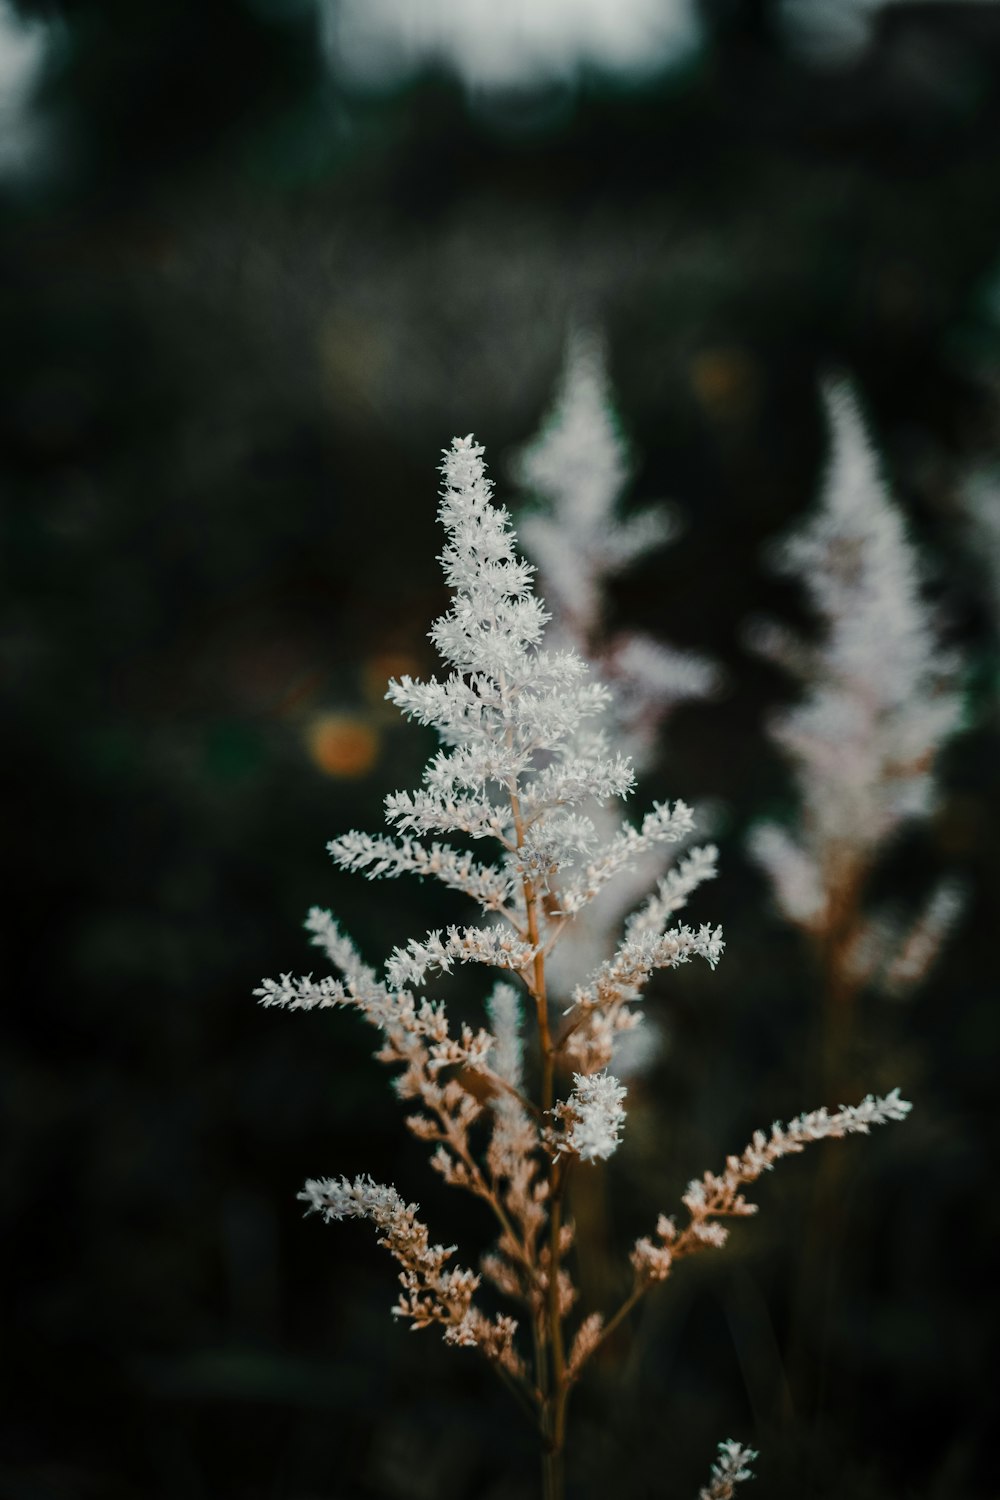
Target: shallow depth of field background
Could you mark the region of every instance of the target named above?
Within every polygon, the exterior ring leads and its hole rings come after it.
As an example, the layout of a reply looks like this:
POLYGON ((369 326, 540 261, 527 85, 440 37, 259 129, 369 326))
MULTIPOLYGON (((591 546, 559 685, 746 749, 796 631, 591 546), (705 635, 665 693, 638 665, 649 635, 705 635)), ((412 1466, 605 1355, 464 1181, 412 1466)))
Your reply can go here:
MULTIPOLYGON (((765 547, 811 504, 824 446, 817 380, 835 370, 855 381, 927 568, 945 634, 967 657, 968 729, 944 757, 941 812, 891 851, 879 887, 914 900, 947 868, 969 880, 970 910, 928 983, 905 1006, 872 1000, 863 1009, 855 1095, 899 1085, 916 1106, 910 1122, 848 1143, 847 1245, 825 1344, 812 1350, 821 1397, 791 1417, 780 1377, 788 1293, 821 1146, 761 1184, 759 1219, 735 1226, 731 1249, 681 1267, 578 1395, 571 1495, 691 1500, 723 1436, 760 1446, 759 1500, 997 1500, 989 1446, 996 1318, 995 1099, 1000 1036, 998 726, 1000 611, 959 502, 963 477, 1000 443, 1000 4, 720 0, 536 5, 548 24, 515 6, 295 0, 0 0, 0 200, 2 604, 7 914, 1 1201, 6 1251, 0 1498, 8 1500, 500 1500, 534 1493, 532 1435, 475 1358, 393 1324, 394 1269, 365 1227, 302 1221, 294 1196, 305 1176, 369 1170, 423 1205, 435 1235, 474 1256, 490 1226, 429 1172, 361 1025, 348 1015, 262 1012, 250 996, 261 975, 315 967, 299 923, 310 903, 332 906, 374 962, 411 934, 463 917, 462 901, 411 882, 371 885, 331 869, 324 841, 351 826, 377 831, 384 792, 413 785, 432 742, 382 703, 387 675, 435 670, 424 632, 440 609, 435 463, 452 434, 475 431, 506 499, 509 461, 548 407, 567 329, 577 319, 604 328, 639 501, 667 497, 685 518, 684 535, 620 583, 617 617, 720 659, 728 684, 717 700, 678 711, 640 797, 714 798, 723 875, 698 895, 691 918, 723 923, 729 948, 716 976, 690 968, 661 978, 648 1005, 667 1021, 660 1062, 633 1092, 627 1143, 610 1168, 617 1253, 756 1126, 815 1105, 816 983, 808 957, 742 850, 752 820, 790 808, 790 781, 762 726, 791 687, 741 645, 746 618, 764 609, 801 622, 801 597, 766 571, 765 547)), ((439 990, 474 1010, 487 979, 465 975, 439 990)))

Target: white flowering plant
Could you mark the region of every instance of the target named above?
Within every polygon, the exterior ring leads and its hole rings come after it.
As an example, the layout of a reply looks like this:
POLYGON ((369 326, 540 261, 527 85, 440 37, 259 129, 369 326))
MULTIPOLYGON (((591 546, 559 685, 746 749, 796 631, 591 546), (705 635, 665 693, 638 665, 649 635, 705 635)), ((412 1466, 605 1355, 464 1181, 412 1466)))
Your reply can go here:
POLYGON ((905 824, 928 819, 940 798, 934 769, 941 749, 961 726, 960 663, 942 644, 922 594, 919 558, 885 483, 853 391, 841 380, 825 391, 831 446, 819 506, 777 549, 776 566, 803 583, 820 626, 815 640, 806 642, 774 623, 757 623, 750 642, 797 678, 804 688, 800 701, 774 718, 770 734, 793 768, 800 800, 793 827, 766 820, 752 830, 750 851, 769 876, 780 912, 816 944, 823 972, 833 1072, 848 1043, 856 997, 866 985, 902 997, 924 978, 964 906, 961 885, 950 875, 939 880, 918 912, 905 921, 895 909, 872 910, 867 899, 871 877, 883 853, 905 824))
MULTIPOLYGON (((564 1210, 569 1175, 608 1160, 623 1137, 625 1088, 608 1070, 616 1035, 641 1023, 637 1002, 652 973, 699 959, 715 968, 724 950, 719 928, 672 923, 715 861, 693 852, 632 917, 615 951, 567 994, 551 994, 546 961, 582 911, 651 849, 678 844, 692 829, 692 813, 682 801, 655 803, 637 827, 627 821, 600 837, 590 811, 631 793, 634 769, 600 729, 609 695, 574 651, 544 649, 545 609, 532 590, 532 568, 518 557, 507 511, 493 502, 481 447, 468 437, 454 440, 444 456, 440 516, 447 538, 441 560, 454 600, 430 635, 450 671, 443 679, 392 681, 387 696, 408 716, 437 730, 442 746, 426 767, 420 789, 386 797, 390 836, 350 832, 328 845, 337 865, 372 877, 411 874, 433 878, 479 905, 482 922, 435 931, 392 950, 380 978, 327 911, 312 909, 305 926, 336 974, 265 980, 255 993, 262 1003, 300 1010, 351 1007, 379 1032, 378 1059, 398 1068, 395 1091, 410 1108, 408 1127, 432 1147, 432 1164, 445 1180, 485 1201, 496 1220, 497 1242, 475 1270, 458 1266, 396 1189, 365 1177, 310 1179, 299 1197, 325 1219, 366 1218, 399 1265, 402 1288, 394 1313, 415 1328, 438 1326, 447 1342, 484 1355, 538 1426, 545 1500, 562 1496, 568 1397, 587 1364, 648 1289, 667 1278, 677 1260, 726 1241, 726 1221, 755 1212, 743 1192, 780 1158, 815 1140, 866 1131, 909 1112, 898 1091, 831 1113, 823 1109, 756 1135, 743 1154, 691 1183, 683 1198, 684 1222, 661 1214, 653 1236, 639 1239, 631 1252, 632 1287, 613 1314, 578 1310, 573 1272, 574 1228, 564 1210), (480 1021, 453 1020, 443 1002, 427 993, 428 979, 463 963, 501 970, 480 1021), (490 1315, 476 1299, 485 1277, 512 1309, 490 1315)), ((750 1450, 726 1443, 703 1494, 726 1497, 749 1473, 750 1450)))
POLYGON ((672 646, 633 627, 611 623, 611 588, 626 570, 677 538, 682 528, 675 509, 656 503, 625 509, 624 498, 632 464, 614 399, 603 342, 595 332, 577 327, 569 335, 555 399, 537 434, 518 455, 513 472, 529 501, 519 522, 519 536, 529 558, 535 561, 547 605, 553 613, 548 635, 581 654, 610 689, 611 697, 607 712, 615 727, 616 745, 627 751, 639 772, 649 767, 662 721, 681 703, 707 697, 719 686, 719 667, 698 653, 672 646))

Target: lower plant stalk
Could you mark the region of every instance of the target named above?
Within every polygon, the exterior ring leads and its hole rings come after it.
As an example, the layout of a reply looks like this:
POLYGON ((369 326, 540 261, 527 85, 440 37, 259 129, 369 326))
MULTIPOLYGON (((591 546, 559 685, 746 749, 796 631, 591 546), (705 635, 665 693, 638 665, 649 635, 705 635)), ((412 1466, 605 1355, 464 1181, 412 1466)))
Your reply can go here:
POLYGON ((546 1448, 543 1454, 543 1500, 564 1500, 564 1454, 561 1445, 558 1450, 546 1448))

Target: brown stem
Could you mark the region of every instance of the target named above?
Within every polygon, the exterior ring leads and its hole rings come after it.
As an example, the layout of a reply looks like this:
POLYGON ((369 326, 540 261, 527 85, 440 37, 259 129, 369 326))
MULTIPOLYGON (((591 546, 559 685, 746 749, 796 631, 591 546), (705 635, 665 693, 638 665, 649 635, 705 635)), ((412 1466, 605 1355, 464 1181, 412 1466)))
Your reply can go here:
POLYGON ((564 1492, 564 1468, 562 1451, 547 1448, 543 1453, 543 1494, 544 1500, 563 1500, 564 1492))
MULTIPOLYGON (((543 1404, 543 1489, 545 1500, 562 1500, 564 1489, 564 1450, 567 1383, 559 1289, 562 1174, 559 1162, 552 1162, 549 1169, 549 1281, 545 1309, 539 1316, 536 1329, 536 1357, 543 1404)), ((549 1024, 544 951, 540 941, 539 896, 533 880, 526 876, 522 880, 528 942, 536 950, 527 983, 535 1003, 541 1059, 541 1109, 544 1116, 554 1105, 555 1050, 549 1024)), ((525 827, 516 785, 509 792, 517 849, 523 847, 525 827)))
MULTIPOLYGON (((550 1247, 549 1282, 547 1302, 548 1328, 544 1326, 545 1310, 540 1308, 535 1327, 536 1363, 542 1400, 543 1486, 545 1500, 564 1500, 564 1426, 567 1389, 562 1323, 559 1301, 559 1282, 562 1174, 558 1161, 549 1162, 550 1247)), ((522 884, 528 942, 535 950, 528 987, 535 1002, 541 1061, 541 1110, 543 1118, 554 1106, 555 1049, 549 1024, 545 969, 545 950, 540 941, 539 896, 532 879, 524 875, 522 884)), ((509 789, 516 850, 524 846, 525 827, 516 778, 509 789)), ((501 672, 500 689, 502 700, 507 697, 507 682, 501 672)), ((507 743, 512 744, 512 729, 507 728, 507 743)))
POLYGON ((545 1438, 546 1406, 549 1377, 548 1373, 547 1334, 543 1307, 539 1303, 533 1310, 533 1332, 535 1356, 535 1371, 541 1398, 539 1417, 539 1427, 544 1441, 545 1438))

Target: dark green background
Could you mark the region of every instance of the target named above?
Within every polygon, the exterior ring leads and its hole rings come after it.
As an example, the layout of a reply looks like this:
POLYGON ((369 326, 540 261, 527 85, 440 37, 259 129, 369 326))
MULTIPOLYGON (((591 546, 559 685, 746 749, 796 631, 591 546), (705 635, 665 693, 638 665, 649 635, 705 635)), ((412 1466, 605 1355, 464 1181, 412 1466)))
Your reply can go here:
MULTIPOLYGON (((760 1186, 760 1219, 738 1227, 731 1250, 683 1267, 577 1399, 571 1495, 693 1498, 718 1440, 731 1434, 762 1448, 754 1496, 997 1500, 989 1437, 996 1314, 997 847, 997 617, 956 499, 966 466, 994 458, 998 329, 989 289, 1000 246, 1000 7, 954 4, 892 7, 863 58, 826 74, 788 56, 770 4, 709 4, 701 58, 636 90, 599 78, 482 107, 445 77, 425 77, 392 96, 361 98, 324 66, 311 9, 249 0, 21 3, 59 32, 38 103, 56 144, 49 170, 1 186, 3 649, 7 902, 2 1209, 7 1253, 1 1500, 341 1500, 495 1500, 534 1493, 532 1438, 474 1358, 392 1324, 393 1269, 364 1228, 303 1222, 293 1196, 306 1175, 370 1170, 424 1205, 435 1234, 474 1255, 489 1226, 428 1172, 360 1025, 347 1015, 262 1012, 250 997, 261 975, 311 966, 299 923, 310 903, 333 906, 373 960, 424 927, 462 918, 461 903, 415 885, 370 886, 330 868, 324 841, 349 826, 378 829, 382 793, 415 784, 431 740, 379 711, 372 684, 401 655, 433 670, 424 632, 445 603, 436 566, 435 462, 452 434, 476 431, 499 479, 548 404, 568 323, 584 317, 606 330, 613 378, 637 460, 633 496, 676 500, 688 530, 617 588, 617 617, 719 657, 729 674, 724 697, 677 714, 643 795, 720 799, 721 879, 698 897, 697 918, 723 922, 729 950, 715 978, 690 968, 656 987, 670 1046, 635 1098, 628 1141, 610 1172, 619 1252, 755 1126, 818 1103, 811 1058, 818 990, 808 959, 742 852, 748 823, 790 809, 790 783, 762 728, 790 687, 741 648, 742 622, 762 608, 801 618, 801 600, 767 573, 760 551, 811 502, 824 445, 817 379, 839 369, 855 380, 929 568, 946 636, 966 653, 969 729, 944 757, 942 811, 890 853, 880 883, 913 902, 949 867, 971 881, 971 908, 929 984, 905 1007, 866 1000, 855 1066, 859 1093, 899 1085, 917 1106, 908 1124, 831 1149, 850 1153, 847 1249, 831 1320, 824 1401, 782 1421, 779 1352, 819 1147, 760 1186), (349 781, 322 774, 306 751, 310 724, 328 710, 360 718, 378 738, 371 774, 349 781)), ((471 979, 448 990, 476 1005, 471 979)))

